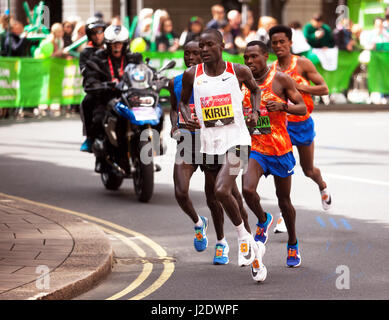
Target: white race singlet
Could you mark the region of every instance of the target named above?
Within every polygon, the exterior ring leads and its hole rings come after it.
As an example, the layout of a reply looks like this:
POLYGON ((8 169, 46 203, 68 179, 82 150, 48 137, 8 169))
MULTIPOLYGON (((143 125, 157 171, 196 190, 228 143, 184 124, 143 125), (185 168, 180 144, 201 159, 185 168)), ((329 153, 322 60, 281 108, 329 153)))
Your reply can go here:
POLYGON ((206 75, 203 64, 197 65, 193 87, 195 108, 201 127, 201 152, 206 154, 219 155, 224 154, 232 147, 239 145, 246 145, 251 146, 251 138, 245 122, 242 105, 243 97, 232 63, 226 61, 226 69, 221 75, 213 77, 206 75))

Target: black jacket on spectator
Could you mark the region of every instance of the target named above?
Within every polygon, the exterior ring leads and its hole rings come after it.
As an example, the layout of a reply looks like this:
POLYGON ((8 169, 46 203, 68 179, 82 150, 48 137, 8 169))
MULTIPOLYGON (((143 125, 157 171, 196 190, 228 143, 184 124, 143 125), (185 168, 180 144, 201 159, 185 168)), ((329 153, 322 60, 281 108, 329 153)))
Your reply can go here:
POLYGON ((84 73, 86 70, 86 63, 97 50, 99 50, 98 48, 93 46, 91 42, 90 42, 86 48, 84 48, 80 54, 79 60, 79 64, 80 72, 83 76, 83 83, 85 83, 86 79, 86 75, 84 75, 84 73))
POLYGON ((3 36, 1 40, 1 55, 4 56, 23 57, 28 55, 28 41, 26 38, 22 38, 17 35, 14 34, 9 32, 6 32, 3 36))

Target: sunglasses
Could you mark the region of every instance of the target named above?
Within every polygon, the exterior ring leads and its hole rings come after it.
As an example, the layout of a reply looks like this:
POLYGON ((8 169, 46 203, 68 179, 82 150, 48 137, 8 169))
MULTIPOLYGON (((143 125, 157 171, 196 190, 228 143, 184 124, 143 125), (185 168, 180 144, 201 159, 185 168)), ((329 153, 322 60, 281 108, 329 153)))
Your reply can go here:
POLYGON ((96 31, 92 31, 92 34, 101 34, 105 32, 102 30, 98 30, 96 31))

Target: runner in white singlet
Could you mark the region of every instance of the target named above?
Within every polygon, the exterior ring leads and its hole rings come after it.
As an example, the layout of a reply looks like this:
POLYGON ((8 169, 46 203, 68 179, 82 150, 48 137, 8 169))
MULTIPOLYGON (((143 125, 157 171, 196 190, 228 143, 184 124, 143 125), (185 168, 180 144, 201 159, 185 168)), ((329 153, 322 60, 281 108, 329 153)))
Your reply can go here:
POLYGON ((184 72, 182 83, 183 87, 179 107, 187 127, 195 129, 201 128, 201 152, 207 153, 207 160, 217 160, 221 167, 216 179, 214 192, 216 197, 220 202, 237 230, 239 247, 238 262, 239 266, 250 265, 257 257, 263 271, 263 280, 265 280, 267 271, 261 260, 265 250, 264 244, 256 243, 248 227, 245 227, 239 212, 238 204, 232 193, 232 188, 243 162, 247 163, 251 140, 246 124, 250 126, 255 126, 257 122, 260 103, 260 90, 255 81, 249 68, 243 65, 226 63, 222 58, 222 52, 224 47, 223 38, 220 32, 214 29, 207 29, 201 34, 199 42, 203 64, 191 68, 184 72), (254 112, 248 116, 245 124, 242 105, 243 95, 240 90, 243 83, 251 92, 251 101, 254 112), (193 89, 195 108, 198 119, 191 119, 189 101, 193 89))

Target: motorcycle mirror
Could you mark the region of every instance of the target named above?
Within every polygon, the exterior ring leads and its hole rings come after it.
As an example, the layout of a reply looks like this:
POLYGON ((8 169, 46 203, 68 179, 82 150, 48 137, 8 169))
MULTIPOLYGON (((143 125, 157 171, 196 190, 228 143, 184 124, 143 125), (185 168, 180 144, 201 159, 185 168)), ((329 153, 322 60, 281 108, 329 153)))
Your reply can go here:
POLYGON ((161 72, 165 70, 174 68, 176 64, 176 61, 172 60, 171 61, 160 69, 159 72, 161 72))

